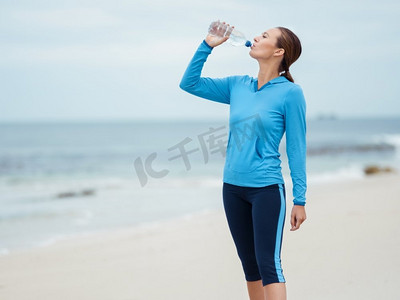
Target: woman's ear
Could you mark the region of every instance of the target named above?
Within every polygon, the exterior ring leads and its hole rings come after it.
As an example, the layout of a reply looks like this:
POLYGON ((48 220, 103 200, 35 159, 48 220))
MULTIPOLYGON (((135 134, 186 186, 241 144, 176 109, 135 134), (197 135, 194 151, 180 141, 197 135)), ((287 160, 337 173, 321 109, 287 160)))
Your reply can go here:
POLYGON ((282 48, 278 48, 278 49, 274 51, 274 56, 283 56, 285 52, 286 51, 282 48))

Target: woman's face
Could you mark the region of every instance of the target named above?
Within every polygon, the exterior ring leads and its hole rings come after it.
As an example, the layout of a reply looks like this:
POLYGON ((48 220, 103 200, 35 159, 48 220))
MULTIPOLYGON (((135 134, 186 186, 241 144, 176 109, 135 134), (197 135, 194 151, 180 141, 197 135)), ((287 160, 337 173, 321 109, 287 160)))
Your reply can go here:
POLYGON ((249 53, 251 57, 256 58, 264 59, 268 59, 274 56, 278 56, 283 55, 282 48, 276 48, 277 40, 281 34, 280 30, 276 28, 272 28, 255 37, 253 44, 249 53))

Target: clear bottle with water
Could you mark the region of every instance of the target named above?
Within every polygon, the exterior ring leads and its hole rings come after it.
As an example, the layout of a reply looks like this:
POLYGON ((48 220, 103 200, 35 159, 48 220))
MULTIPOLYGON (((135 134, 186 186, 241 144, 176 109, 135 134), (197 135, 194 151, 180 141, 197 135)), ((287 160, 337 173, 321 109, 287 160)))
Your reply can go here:
POLYGON ((242 46, 251 47, 252 44, 251 41, 247 40, 244 34, 237 30, 223 23, 218 20, 211 23, 208 30, 208 33, 215 36, 222 37, 229 35, 229 39, 227 40, 231 45, 236 46, 242 46))

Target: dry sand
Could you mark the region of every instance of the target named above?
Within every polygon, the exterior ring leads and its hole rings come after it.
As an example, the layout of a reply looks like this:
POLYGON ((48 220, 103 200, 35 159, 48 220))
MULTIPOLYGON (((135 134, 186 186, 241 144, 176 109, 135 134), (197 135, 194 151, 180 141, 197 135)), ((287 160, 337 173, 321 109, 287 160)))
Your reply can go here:
MULTIPOLYGON (((0 257, 0 300, 17 300, 110 299, 114 300, 133 299, 145 300, 158 299, 248 300, 244 275, 222 210, 187 218, 165 222, 160 226, 130 228, 60 241, 50 246, 16 252, 0 257)), ((400 175, 382 174, 359 180, 309 186, 306 210, 308 218, 298 231, 290 232, 290 215, 292 204, 289 199, 291 187, 287 186, 288 203, 282 250, 282 266, 287 283, 288 299, 298 300, 331 299, 400 299, 400 257, 400 175)))

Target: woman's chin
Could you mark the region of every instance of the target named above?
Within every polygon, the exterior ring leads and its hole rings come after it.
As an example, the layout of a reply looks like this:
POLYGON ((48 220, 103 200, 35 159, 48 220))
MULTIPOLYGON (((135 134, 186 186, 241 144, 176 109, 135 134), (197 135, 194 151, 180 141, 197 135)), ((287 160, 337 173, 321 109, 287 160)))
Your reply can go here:
POLYGON ((257 58, 254 56, 254 51, 253 53, 252 48, 249 52, 250 57, 255 58, 253 59, 257 58))

